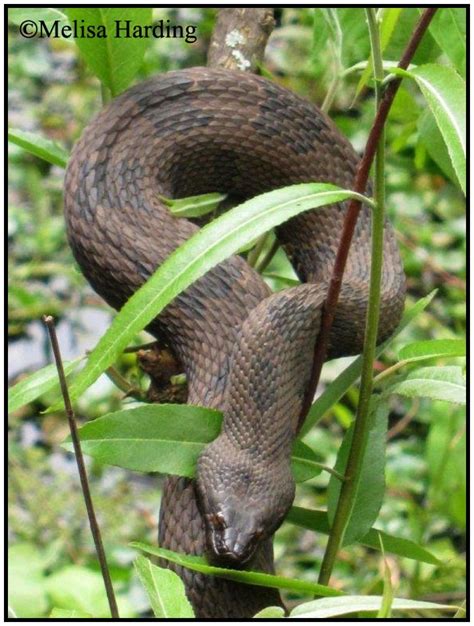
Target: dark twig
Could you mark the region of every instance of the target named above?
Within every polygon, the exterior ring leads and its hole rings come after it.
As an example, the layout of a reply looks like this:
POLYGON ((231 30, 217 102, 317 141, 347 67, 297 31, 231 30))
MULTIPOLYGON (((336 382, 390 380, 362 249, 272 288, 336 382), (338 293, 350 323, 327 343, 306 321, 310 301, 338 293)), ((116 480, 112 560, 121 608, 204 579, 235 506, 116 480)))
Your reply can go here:
POLYGON ((44 316, 43 320, 48 330, 56 364, 62 394, 69 425, 84 498, 90 525, 91 532, 93 536, 96 551, 102 573, 112 618, 119 618, 118 610, 103 545, 99 526, 96 518, 92 500, 83 456, 80 443, 74 412, 71 404, 58 341, 53 316, 44 316))
MULTIPOLYGON (((300 415, 299 425, 300 429, 312 404, 329 344, 330 332, 334 318, 344 271, 355 227, 361 207, 360 201, 351 200, 346 214, 342 232, 322 316, 320 331, 315 346, 310 383, 307 390, 300 415)), ((364 154, 357 169, 353 190, 361 194, 365 192, 371 167, 373 162, 379 140, 390 109, 402 79, 398 78, 389 83, 374 120, 367 142, 364 154)), ((409 65, 420 42, 436 11, 436 7, 425 9, 408 43, 398 66, 402 69, 406 69, 409 65)))

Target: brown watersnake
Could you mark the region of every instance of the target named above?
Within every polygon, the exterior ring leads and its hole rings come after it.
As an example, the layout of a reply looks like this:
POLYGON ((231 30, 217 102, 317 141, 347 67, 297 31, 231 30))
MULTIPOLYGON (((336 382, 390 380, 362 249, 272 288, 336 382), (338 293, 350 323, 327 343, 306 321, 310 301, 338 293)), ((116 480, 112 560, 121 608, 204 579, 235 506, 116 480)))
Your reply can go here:
MULTIPOLYGON (((167 257, 199 228, 191 220, 173 217, 159 196, 177 198, 220 190, 241 200, 294 183, 321 181, 351 188, 359 158, 349 143, 320 109, 266 79, 245 73, 219 69, 194 68, 164 74, 133 87, 112 101, 88 126, 73 151, 65 179, 65 210, 69 241, 81 269, 93 288, 113 307, 119 309, 167 257)), ((305 212, 275 229, 279 241, 303 284, 272 294, 260 275, 240 256, 234 256, 214 268, 175 299, 147 329, 169 344, 183 363, 188 383, 188 403, 223 410, 224 421, 221 435, 200 456, 196 480, 170 476, 166 480, 160 512, 159 541, 162 547, 189 554, 206 554, 212 562, 273 572, 272 536, 284 518, 295 496, 289 458, 310 373, 315 337, 342 227, 345 208, 343 204, 305 212)), ((363 206, 353 241, 330 340, 329 358, 359 353, 363 340, 370 265, 370 212, 363 206)), ((281 603, 277 590, 245 585, 177 568, 198 617, 250 617, 263 607, 281 603)), ((384 257, 379 341, 387 337, 397 325, 404 303, 404 276, 393 230, 387 221, 384 237, 384 257)))

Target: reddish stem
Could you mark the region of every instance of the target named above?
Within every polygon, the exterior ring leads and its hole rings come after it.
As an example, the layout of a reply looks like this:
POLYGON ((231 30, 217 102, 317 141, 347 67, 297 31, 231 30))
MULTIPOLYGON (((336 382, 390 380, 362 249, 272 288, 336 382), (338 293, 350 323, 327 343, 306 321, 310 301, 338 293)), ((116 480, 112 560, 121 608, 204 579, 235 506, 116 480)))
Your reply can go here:
MULTIPOLYGON (((330 333, 334 318, 341 287, 343 275, 347 260, 355 228, 361 207, 361 202, 357 200, 351 200, 348 206, 330 283, 322 314, 321 327, 315 345, 310 383, 306 392, 299 420, 300 429, 311 407, 328 349, 330 333)), ((371 167, 374 159, 379 139, 395 96, 401 82, 401 78, 395 78, 388 86, 376 114, 367 142, 364 153, 357 170, 353 190, 361 194, 365 192, 371 167)), ((402 69, 407 69, 424 34, 436 11, 436 7, 431 7, 424 11, 406 47, 398 66, 402 69)))

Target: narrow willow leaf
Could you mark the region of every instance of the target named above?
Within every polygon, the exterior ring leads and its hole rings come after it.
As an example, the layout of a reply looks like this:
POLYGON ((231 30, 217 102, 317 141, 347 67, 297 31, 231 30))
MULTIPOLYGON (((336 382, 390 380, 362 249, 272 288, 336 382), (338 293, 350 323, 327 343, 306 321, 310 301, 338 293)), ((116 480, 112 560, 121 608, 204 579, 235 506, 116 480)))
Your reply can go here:
POLYGON ((107 37, 76 37, 75 42, 88 66, 105 86, 109 88, 112 96, 116 96, 129 86, 142 64, 145 52, 152 41, 152 37, 141 36, 133 36, 134 29, 152 24, 152 8, 112 8, 66 8, 65 12, 69 19, 84 23, 106 33, 107 37), (130 33, 127 37, 127 27, 130 33))
POLYGON ((160 618, 191 618, 195 617, 193 610, 186 596, 185 591, 184 584, 180 577, 173 571, 153 565, 149 560, 142 556, 138 556, 134 562, 135 569, 147 593, 155 617, 160 618))
MULTIPOLYGON (((54 390, 59 390, 59 383, 56 365, 52 364, 40 369, 33 374, 21 380, 8 390, 8 412, 12 412, 38 398, 46 392, 54 390)), ((72 361, 68 361, 64 362, 64 370, 66 375, 74 371, 82 359, 82 356, 72 361)))
POLYGON ((429 29, 431 34, 437 43, 462 77, 465 77, 466 69, 466 41, 467 13, 466 8, 458 8, 446 6, 444 7, 439 7, 433 19, 430 23, 429 29))
POLYGON ((174 217, 183 217, 190 218, 203 216, 214 211, 227 196, 227 194, 219 193, 209 193, 201 195, 191 196, 184 198, 176 199, 166 198, 160 195, 160 200, 167 206, 174 217))
POLYGON ((260 195, 234 208, 201 229, 168 257, 148 281, 124 305, 105 334, 91 353, 84 369, 77 377, 70 389, 71 398, 75 399, 97 379, 103 371, 115 361, 137 332, 144 328, 180 293, 210 269, 234 253, 245 244, 272 228, 304 211, 343 201, 353 197, 362 198, 357 194, 341 189, 333 185, 320 183, 311 183, 290 186, 260 195))
POLYGON ((89 619, 95 617, 88 613, 81 611, 73 609, 66 609, 54 608, 51 612, 49 617, 59 619, 59 618, 68 619, 78 619, 85 618, 89 619))
POLYGON ((433 114, 445 142, 455 171, 461 187, 465 194, 466 186, 466 84, 453 68, 434 64, 425 64, 410 71, 402 70, 398 68, 391 70, 395 74, 412 78, 417 82, 433 114))
POLYGON ((442 400, 463 405, 466 403, 466 381, 461 367, 457 366, 446 366, 444 367, 426 367, 417 369, 407 374, 406 378, 402 381, 392 386, 387 390, 386 394, 398 394, 410 397, 426 397, 435 400, 442 400))
MULTIPOLYGON (((410 540, 394 536, 373 527, 366 535, 358 540, 357 543, 371 548, 376 550, 380 550, 380 544, 379 537, 382 538, 385 550, 390 553, 403 557, 435 565, 439 565, 439 560, 427 550, 421 546, 410 540)), ((314 510, 293 506, 290 510, 285 521, 307 529, 329 535, 330 529, 326 511, 314 510)))
POLYGON ((404 346, 399 352, 399 358, 404 361, 412 362, 431 358, 452 357, 462 357, 466 356, 466 344, 464 339, 440 339, 438 340, 429 340, 413 342, 404 346))
MULTIPOLYGON (((366 535, 377 518, 382 504, 385 488, 385 456, 388 409, 387 403, 378 399, 373 399, 370 408, 371 413, 372 425, 368 433, 367 445, 362 464, 356 498, 344 534, 342 545, 350 545, 366 535)), ((341 487, 341 483, 335 476, 331 476, 328 487, 328 517, 331 524, 334 518, 338 502, 341 487)), ((339 473, 344 474, 351 445, 354 428, 351 426, 346 433, 338 453, 335 468, 339 473)))
POLYGON ((383 592, 382 603, 377 615, 377 619, 390 619, 392 615, 393 594, 393 590, 390 567, 385 557, 385 554, 382 537, 379 537, 383 559, 383 592))
POLYGON ((135 548, 170 561, 183 567, 209 575, 213 575, 237 582, 254 585, 282 589, 288 589, 301 592, 313 593, 322 596, 341 596, 342 592, 326 586, 297 579, 292 579, 253 571, 228 569, 209 565, 203 557, 185 555, 161 548, 155 547, 139 542, 132 542, 130 545, 135 548))
POLYGON ((265 272, 263 275, 265 279, 269 279, 277 281, 289 287, 297 286, 302 282, 297 279, 278 274, 272 272, 268 273, 265 272))
POLYGON ((263 609, 254 615, 254 619, 261 619, 265 618, 272 619, 279 619, 285 617, 285 612, 283 608, 279 606, 271 606, 263 609))
MULTIPOLYGON (((309 431, 325 414, 348 390, 357 380, 360 376, 362 364, 362 358, 360 355, 356 360, 339 375, 325 390, 312 406, 301 429, 299 437, 303 438, 309 431)), ((435 295, 437 291, 433 291, 428 295, 418 301, 418 302, 405 312, 401 321, 391 337, 377 347, 376 356, 378 357, 403 330, 428 306, 435 295)))
MULTIPOLYGON (((338 12, 333 8, 318 7, 313 9, 313 32, 311 53, 313 58, 317 59, 328 47, 337 56, 336 63, 337 67, 341 67, 342 62, 341 58, 342 52, 342 32, 339 19, 338 12)), ((315 63, 315 69, 320 69, 321 63, 315 63)))
MULTIPOLYGON (((205 445, 217 437, 221 429, 222 415, 219 411, 197 406, 173 404, 161 404, 159 405, 146 405, 109 414, 89 422, 79 429, 83 452, 91 456, 101 463, 115 465, 123 468, 141 472, 156 472, 193 478, 195 474, 196 462, 205 445)), ((295 442, 292 455, 292 470, 296 482, 303 482, 319 474, 322 470, 318 456, 303 442, 295 442)), ((69 436, 66 441, 67 449, 73 450, 69 436)))
POLYGON ((60 145, 53 141, 37 135, 17 129, 10 128, 8 131, 8 137, 9 141, 38 157, 52 164, 65 168, 69 157, 68 153, 60 145))
MULTIPOLYGON (((290 616, 301 619, 305 618, 322 619, 363 611, 377 611, 381 608, 382 596, 355 596, 345 596, 338 598, 326 598, 302 604, 298 606, 291 612, 290 616)), ((399 598, 393 598, 392 610, 404 610, 408 611, 413 610, 417 611, 432 610, 454 611, 458 608, 447 605, 399 598)))
POLYGON ((462 619, 466 618, 466 600, 464 600, 461 604, 453 617, 456 619, 462 619))

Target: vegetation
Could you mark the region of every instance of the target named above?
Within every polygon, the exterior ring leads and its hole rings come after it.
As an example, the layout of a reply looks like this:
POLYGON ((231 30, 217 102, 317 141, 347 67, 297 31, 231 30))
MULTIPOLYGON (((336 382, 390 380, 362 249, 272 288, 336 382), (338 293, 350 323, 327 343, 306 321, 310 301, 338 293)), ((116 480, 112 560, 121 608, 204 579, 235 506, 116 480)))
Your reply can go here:
MULTIPOLYGON (((465 206, 465 109, 466 9, 438 8, 407 70, 395 69, 422 10, 406 8, 277 9, 278 25, 269 42, 262 73, 323 106, 359 151, 363 152, 381 98, 395 78, 403 78, 385 124, 385 155, 379 143, 375 168, 374 214, 381 220, 383 206, 397 230, 408 281, 407 310, 398 330, 382 347, 366 345, 365 359, 337 359, 323 366, 320 396, 311 407, 293 451, 293 470, 298 483, 296 502, 275 540, 279 577, 253 572, 217 571, 203 560, 155 548, 160 474, 192 475, 200 449, 218 433, 221 414, 194 406, 144 404, 147 377, 138 366, 135 353, 125 349, 151 341, 141 329, 183 289, 228 255, 242 251, 275 291, 295 284, 298 279, 268 230, 302 210, 357 196, 321 181, 290 187, 259 196, 213 220, 209 226, 182 246, 117 315, 91 291, 74 263, 66 241, 62 212, 62 179, 71 147, 100 104, 151 74, 205 63, 205 51, 216 18, 214 9, 79 9, 9 9, 10 124, 9 137, 9 341, 12 385, 9 396, 9 569, 11 613, 19 617, 108 617, 110 613, 88 527, 62 409, 58 382, 41 316, 48 313, 56 318, 74 405, 83 425, 79 430, 121 617, 192 617, 179 577, 147 560, 150 553, 197 570, 281 588, 293 616, 320 618, 351 614, 358 616, 462 617, 465 592, 465 206), (197 25, 198 39, 192 45, 181 39, 116 40, 112 50, 97 39, 25 39, 20 32, 23 20, 111 22, 118 17, 142 24, 162 19, 197 25), (357 471, 346 514, 341 518, 341 481, 351 454, 357 458, 357 471), (359 449, 354 453, 355 415, 364 417, 359 449), (156 454, 171 447, 174 455, 156 454)), ((214 210, 221 197, 208 196, 167 204, 178 215, 201 215, 214 210)), ((271 606, 258 617, 281 617, 281 610, 271 606)))

